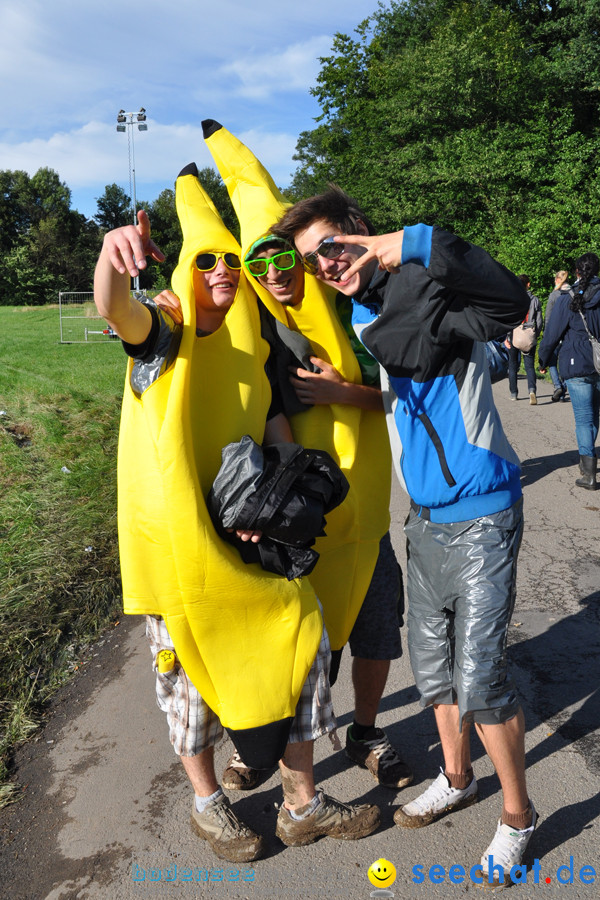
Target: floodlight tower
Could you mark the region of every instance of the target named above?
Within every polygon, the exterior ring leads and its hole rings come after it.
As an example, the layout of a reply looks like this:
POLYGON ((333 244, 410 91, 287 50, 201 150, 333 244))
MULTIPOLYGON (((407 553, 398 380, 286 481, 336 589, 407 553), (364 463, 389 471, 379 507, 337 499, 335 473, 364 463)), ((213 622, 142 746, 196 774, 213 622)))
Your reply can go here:
MULTIPOLYGON (((142 106, 138 112, 127 112, 122 109, 118 112, 116 130, 119 132, 127 132, 128 140, 129 180, 133 211, 133 224, 137 226, 137 205, 136 192, 135 169, 134 128, 134 121, 139 131, 147 131, 148 127, 146 121, 146 110, 142 106)), ((139 276, 134 277, 134 289, 139 290, 139 276)))

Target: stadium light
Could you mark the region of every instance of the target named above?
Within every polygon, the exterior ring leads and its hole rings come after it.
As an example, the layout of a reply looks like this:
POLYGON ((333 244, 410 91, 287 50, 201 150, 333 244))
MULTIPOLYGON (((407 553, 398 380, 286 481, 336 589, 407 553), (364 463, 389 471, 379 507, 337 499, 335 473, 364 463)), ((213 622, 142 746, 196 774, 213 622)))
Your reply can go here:
MULTIPOLYGON (((137 225, 137 205, 136 192, 135 169, 134 126, 134 119, 139 131, 148 131, 148 126, 146 120, 146 110, 142 106, 138 112, 127 112, 123 109, 119 110, 117 117, 117 124, 116 128, 117 132, 127 132, 128 136, 128 148, 130 192, 133 205, 133 224, 137 225)), ((139 290, 139 276, 134 277, 134 289, 139 290)))

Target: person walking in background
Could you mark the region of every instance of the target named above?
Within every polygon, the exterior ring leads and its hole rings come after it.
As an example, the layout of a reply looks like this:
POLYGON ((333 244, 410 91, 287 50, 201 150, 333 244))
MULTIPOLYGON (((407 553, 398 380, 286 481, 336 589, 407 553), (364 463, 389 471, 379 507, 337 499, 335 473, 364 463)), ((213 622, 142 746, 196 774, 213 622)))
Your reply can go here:
POLYGON ((576 282, 571 290, 561 293, 554 306, 551 319, 539 348, 540 371, 544 372, 556 348, 560 344, 558 355, 559 368, 565 381, 571 401, 575 420, 575 433, 579 452, 581 477, 576 480, 577 485, 588 490, 595 490, 599 487, 596 480, 597 464, 595 446, 599 427, 600 405, 600 374, 596 371, 588 331, 596 337, 600 336, 600 297, 599 258, 595 253, 587 252, 576 261, 576 282))
MULTIPOLYGON (((569 273, 565 270, 560 270, 555 273, 555 287, 548 297, 545 312, 545 327, 547 327, 555 303, 562 291, 566 291, 570 290, 570 286, 568 282, 569 273)), ((555 350, 548 364, 549 372, 553 383, 554 389, 552 397, 552 402, 556 402, 560 400, 564 401, 566 397, 566 387, 557 367, 557 359, 558 355, 557 350, 555 350)))
POLYGON ((522 273, 519 278, 525 286, 530 300, 530 304, 528 312, 523 323, 508 336, 509 354, 509 388, 512 400, 518 400, 517 374, 520 366, 521 353, 523 358, 527 380, 530 402, 531 406, 537 404, 535 364, 535 358, 537 341, 543 328, 543 318, 540 300, 530 290, 530 277, 522 273))

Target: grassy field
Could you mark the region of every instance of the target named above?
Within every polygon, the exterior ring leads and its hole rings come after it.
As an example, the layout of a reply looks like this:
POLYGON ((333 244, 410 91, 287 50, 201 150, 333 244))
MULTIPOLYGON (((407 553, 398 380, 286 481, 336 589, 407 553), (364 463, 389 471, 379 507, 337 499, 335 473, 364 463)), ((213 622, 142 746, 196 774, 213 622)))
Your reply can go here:
POLYGON ((126 360, 119 341, 63 345, 59 344, 59 314, 56 308, 0 307, 0 598, 0 804, 11 796, 12 786, 8 781, 12 748, 34 730, 48 698, 76 667, 86 646, 119 611, 120 599, 116 529, 116 450, 121 396, 126 360))

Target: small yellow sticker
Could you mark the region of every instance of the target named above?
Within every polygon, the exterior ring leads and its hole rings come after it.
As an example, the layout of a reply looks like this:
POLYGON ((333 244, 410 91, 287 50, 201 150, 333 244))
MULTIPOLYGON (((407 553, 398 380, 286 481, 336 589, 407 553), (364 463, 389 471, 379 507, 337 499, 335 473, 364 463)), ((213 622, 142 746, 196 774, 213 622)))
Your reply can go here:
POLYGON ((156 662, 158 672, 162 674, 172 671, 175 666, 175 655, 174 651, 163 649, 157 653, 156 662))
POLYGON ((368 877, 371 883, 377 887, 388 887, 396 880, 396 870, 393 864, 384 858, 380 858, 371 865, 368 871, 368 877))

